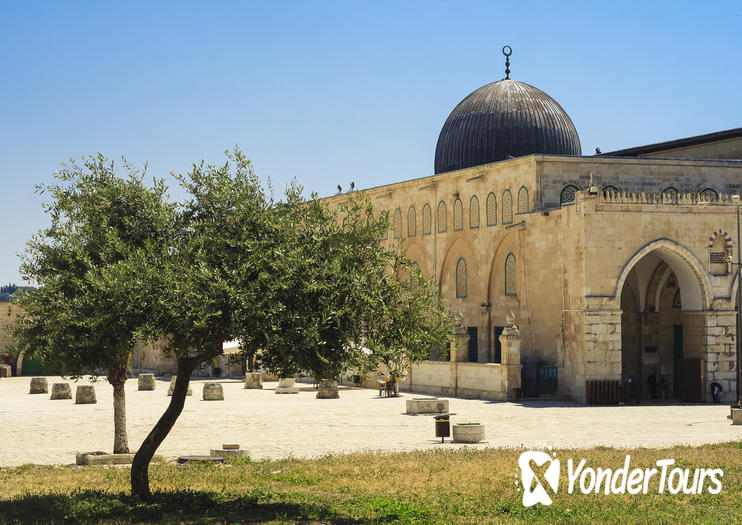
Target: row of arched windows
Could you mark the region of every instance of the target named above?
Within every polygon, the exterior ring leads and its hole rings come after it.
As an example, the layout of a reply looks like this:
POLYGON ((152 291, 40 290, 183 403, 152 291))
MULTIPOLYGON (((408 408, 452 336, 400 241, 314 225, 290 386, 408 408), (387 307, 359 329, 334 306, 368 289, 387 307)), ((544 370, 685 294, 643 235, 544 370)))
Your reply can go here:
MULTIPOLYGON (((501 221, 503 225, 511 224, 513 220, 513 199, 510 190, 505 190, 502 195, 501 208, 501 221)), ((497 199, 494 193, 490 192, 487 197, 485 210, 487 226, 494 226, 498 224, 497 209, 497 199)), ((480 228, 480 206, 478 197, 474 194, 469 201, 468 224, 471 229, 480 228)), ((438 203, 436 218, 436 226, 438 234, 448 232, 448 212, 446 202, 442 200, 438 203)), ((464 208, 462 200, 457 197, 453 205, 453 231, 464 230, 464 208)), ((520 187, 517 198, 517 214, 530 212, 529 196, 528 191, 525 187, 520 187)), ((417 217, 415 205, 408 207, 407 216, 407 237, 413 237, 417 235, 417 217)), ((430 235, 432 231, 432 212, 430 204, 426 203, 422 210, 422 235, 430 235)), ((401 238, 403 234, 401 209, 397 208, 394 212, 392 220, 392 226, 394 238, 401 238)))
MULTIPOLYGON (((516 269, 516 259, 513 253, 510 253, 506 256, 504 268, 504 287, 506 296, 517 296, 516 269)), ((467 298, 467 269, 465 259, 461 256, 457 262, 455 270, 455 285, 457 298, 467 298)))
MULTIPOLYGON (((574 202, 576 193, 580 189, 573 184, 569 184, 564 186, 560 193, 560 205, 568 203, 574 202)), ((714 201, 718 199, 718 192, 712 188, 708 187, 698 193, 700 193, 706 201, 714 201)), ((667 194, 680 194, 680 192, 675 186, 668 186, 660 193, 667 194)), ((611 192, 619 193, 619 189, 612 185, 607 185, 602 188, 601 192, 611 192)))

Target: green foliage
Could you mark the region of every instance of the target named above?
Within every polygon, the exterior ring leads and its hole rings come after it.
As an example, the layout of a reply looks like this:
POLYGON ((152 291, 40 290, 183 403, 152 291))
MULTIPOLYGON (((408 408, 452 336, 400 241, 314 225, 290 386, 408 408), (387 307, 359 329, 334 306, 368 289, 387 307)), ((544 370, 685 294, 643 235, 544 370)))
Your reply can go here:
POLYGON ((44 208, 52 222, 28 241, 21 268, 24 279, 38 283, 39 287, 16 295, 15 301, 24 310, 14 333, 34 355, 46 361, 61 361, 65 374, 75 376, 101 370, 124 370, 135 341, 135 334, 146 318, 146 310, 132 300, 139 284, 137 270, 126 265, 131 252, 150 243, 160 243, 172 209, 165 201, 164 182, 155 180, 151 188, 144 184, 145 171, 137 171, 124 160, 125 177, 118 176, 114 162, 99 155, 85 158, 81 165, 72 160, 55 174, 58 183, 37 186, 37 191, 50 197, 44 208))

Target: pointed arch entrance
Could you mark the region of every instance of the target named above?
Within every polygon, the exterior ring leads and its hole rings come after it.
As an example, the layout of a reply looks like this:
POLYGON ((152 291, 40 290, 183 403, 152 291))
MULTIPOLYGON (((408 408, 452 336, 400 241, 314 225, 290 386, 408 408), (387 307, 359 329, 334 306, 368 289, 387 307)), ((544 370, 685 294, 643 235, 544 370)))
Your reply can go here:
POLYGON ((633 256, 624 267, 617 288, 621 311, 621 378, 638 383, 639 396, 702 401, 706 390, 705 363, 707 351, 707 311, 711 302, 710 288, 707 274, 693 254, 674 241, 663 239, 649 244, 633 256))

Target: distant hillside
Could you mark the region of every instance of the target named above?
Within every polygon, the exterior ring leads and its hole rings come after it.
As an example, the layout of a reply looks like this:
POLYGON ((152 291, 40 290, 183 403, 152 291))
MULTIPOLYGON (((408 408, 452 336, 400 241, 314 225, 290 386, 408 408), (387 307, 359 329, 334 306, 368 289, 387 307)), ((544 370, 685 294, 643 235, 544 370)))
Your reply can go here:
POLYGON ((14 295, 17 291, 32 288, 32 287, 23 286, 19 286, 14 284, 9 284, 4 286, 0 286, 0 301, 12 301, 14 295))

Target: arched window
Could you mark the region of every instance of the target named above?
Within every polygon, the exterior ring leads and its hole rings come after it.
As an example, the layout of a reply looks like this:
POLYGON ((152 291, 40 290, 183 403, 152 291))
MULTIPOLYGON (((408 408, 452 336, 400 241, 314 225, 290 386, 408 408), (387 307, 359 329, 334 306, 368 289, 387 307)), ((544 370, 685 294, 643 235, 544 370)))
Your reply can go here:
POLYGON ((607 185, 602 188, 602 192, 606 193, 607 192, 619 193, 619 189, 612 185, 607 185))
POLYGON ((437 214, 437 229, 438 233, 443 233, 447 231, 447 209, 444 201, 440 201, 438 205, 437 214))
POLYGON ((497 207, 496 198, 494 193, 490 192, 487 197, 486 202, 486 208, 487 226, 493 226, 497 224, 497 207))
POLYGON ((705 188, 701 193, 700 191, 701 196, 704 201, 709 202, 717 201, 718 199, 718 194, 714 189, 710 188, 705 188))
POLYGON ((565 186, 562 190, 560 194, 560 206, 569 203, 574 202, 575 198, 575 195, 578 190, 577 186, 569 184, 565 186))
POLYGON ((518 214, 525 213, 529 213, 529 200, 528 191, 525 187, 521 187, 518 193, 518 214))
POLYGON ((461 199, 457 198, 454 203, 454 216, 453 221, 454 231, 463 230, 463 205, 461 199))
POLYGON ((367 226, 370 226, 374 221, 375 220, 373 214, 371 213, 370 212, 367 216, 366 222, 367 226))
POLYGON ((512 196, 509 190, 504 190, 502 198, 502 224, 511 224, 513 219, 513 213, 512 196))
POLYGON ((392 226, 393 231, 393 235, 395 239, 401 238, 402 234, 402 222, 401 211, 398 207, 394 212, 392 226))
POLYGON ((458 260, 456 267, 456 298, 463 298, 467 297, 467 273, 466 264, 464 259, 460 257, 458 260))
POLYGON ((669 186, 663 190, 662 193, 665 194, 672 194, 676 195, 680 193, 680 191, 676 188, 672 186, 669 186))
POLYGON ((416 234, 416 212, 414 206, 410 206, 408 209, 407 224, 408 233, 408 237, 414 237, 416 234))
POLYGON ((430 235, 432 230, 431 224, 432 222, 432 216, 431 209, 428 203, 426 203, 423 208, 422 215, 422 231, 423 235, 430 235))
POLYGON ((470 228, 479 228, 480 220, 480 216, 479 203, 478 199, 476 195, 473 195, 470 200, 470 228))
POLYGON ((505 296, 517 296, 516 275, 516 260, 514 254, 510 253, 506 256, 505 267, 505 296))
MULTIPOLYGON (((388 211, 384 210, 380 212, 380 220, 385 222, 388 221, 388 211)), ((388 238, 388 229, 385 229, 383 233, 382 232, 381 240, 387 240, 388 238)))

